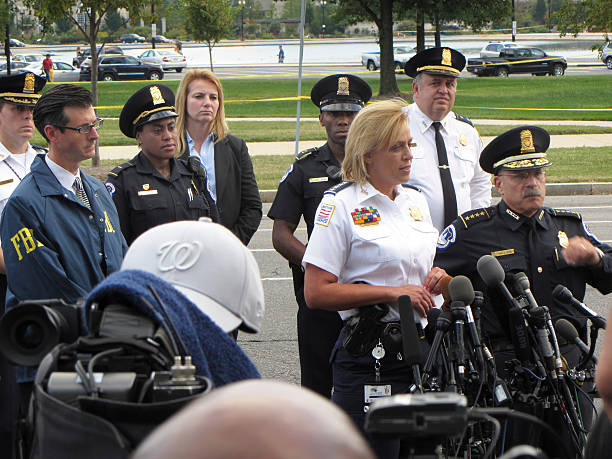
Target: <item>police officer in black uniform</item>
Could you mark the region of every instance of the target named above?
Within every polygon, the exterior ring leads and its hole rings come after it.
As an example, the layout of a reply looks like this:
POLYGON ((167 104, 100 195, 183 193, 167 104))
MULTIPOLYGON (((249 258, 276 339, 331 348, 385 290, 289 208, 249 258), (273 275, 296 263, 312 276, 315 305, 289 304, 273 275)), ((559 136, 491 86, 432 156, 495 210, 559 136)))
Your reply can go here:
MULTIPOLYGON (((576 299, 583 301, 587 282, 604 294, 612 292, 612 247, 599 241, 589 229, 578 212, 544 207, 546 177, 544 169, 552 164, 545 155, 551 138, 544 129, 532 126, 523 126, 511 130, 494 139, 482 152, 480 163, 484 171, 494 174, 494 183, 502 199, 496 206, 465 212, 441 233, 434 264, 443 268, 451 275, 467 275, 476 289, 485 292, 485 300, 481 320, 483 332, 495 356, 499 375, 506 378, 504 362, 515 357, 506 302, 496 289, 488 289, 477 272, 477 262, 482 255, 490 254, 496 257, 506 273, 506 283, 512 288, 511 275, 520 272, 525 273, 530 281, 531 290, 538 304, 549 308, 553 323, 562 318, 571 321, 585 341, 587 332, 585 316, 571 306, 561 302, 553 297, 552 292, 556 285, 561 284, 568 288, 576 299)), ((575 367, 581 357, 574 344, 564 343, 560 339, 561 351, 570 368, 575 367)), ((582 412, 584 423, 588 427, 591 410, 585 403, 582 412)))
POLYGON ((311 92, 311 100, 320 110, 319 120, 327 133, 327 143, 320 147, 306 150, 298 154, 295 161, 281 179, 275 199, 267 216, 274 220, 272 237, 274 248, 289 261, 293 274, 295 295, 299 306, 297 319, 301 374, 301 384, 328 398, 331 394, 332 381, 331 368, 328 362, 331 350, 343 325, 337 312, 308 309, 304 299, 303 288, 304 276, 301 264, 306 246, 293 235, 303 215, 309 237, 313 228, 314 215, 325 190, 341 182, 341 166, 345 153, 345 143, 350 125, 358 112, 371 97, 372 91, 368 83, 356 76, 344 74, 327 76, 316 83, 311 92))
POLYGON ((205 174, 199 164, 199 158, 189 158, 188 162, 175 158, 177 150, 176 112, 174 106, 175 98, 171 89, 164 85, 157 84, 144 87, 133 94, 124 106, 120 115, 120 128, 125 136, 138 139, 141 151, 131 160, 112 170, 108 176, 106 185, 113 198, 119 215, 122 232, 128 244, 149 228, 168 222, 183 220, 195 220, 203 216, 211 217, 214 222, 218 221, 218 212, 215 204, 208 191, 205 174))

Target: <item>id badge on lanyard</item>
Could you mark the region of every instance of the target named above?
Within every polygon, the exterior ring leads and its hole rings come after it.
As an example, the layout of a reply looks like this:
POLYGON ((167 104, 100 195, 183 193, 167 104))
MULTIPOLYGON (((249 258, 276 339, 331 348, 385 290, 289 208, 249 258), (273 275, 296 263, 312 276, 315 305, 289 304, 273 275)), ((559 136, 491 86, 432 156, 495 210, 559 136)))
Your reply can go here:
POLYGON ((391 384, 382 384, 380 381, 380 377, 381 359, 385 356, 386 352, 380 339, 377 344, 372 350, 371 354, 375 361, 374 367, 375 371, 375 379, 374 383, 368 384, 364 384, 364 412, 367 412, 371 403, 378 398, 391 396, 391 384))

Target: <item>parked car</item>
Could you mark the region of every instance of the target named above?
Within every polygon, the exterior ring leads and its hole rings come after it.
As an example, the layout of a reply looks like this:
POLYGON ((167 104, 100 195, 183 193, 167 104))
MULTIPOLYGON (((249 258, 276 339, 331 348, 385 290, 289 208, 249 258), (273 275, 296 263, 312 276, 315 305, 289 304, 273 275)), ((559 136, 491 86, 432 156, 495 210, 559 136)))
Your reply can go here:
POLYGON ((130 33, 121 35, 120 40, 123 43, 143 43, 145 42, 145 38, 137 34, 130 33))
POLYGON ((480 52, 480 58, 496 57, 500 57, 500 52, 507 48, 516 48, 520 46, 517 42, 491 42, 483 47, 480 52))
MULTIPOLYGON (((394 64, 396 71, 404 68, 407 61, 416 54, 416 48, 404 47, 394 47, 394 64)), ((361 55, 362 63, 368 70, 372 71, 377 70, 380 66, 380 52, 374 52, 372 53, 365 53, 361 55)), ((431 45, 426 45, 426 48, 431 48, 431 45)))
MULTIPOLYGON (((27 70, 24 70, 29 64, 25 62, 15 62, 11 61, 11 73, 21 73, 25 71, 27 70)), ((0 64, 0 76, 6 76, 7 74, 7 63, 8 62, 4 61, 0 64)), ((40 72, 36 72, 34 73, 38 73, 40 72)))
POLYGON ((164 71, 169 71, 174 70, 179 73, 186 67, 186 58, 181 54, 169 49, 151 49, 142 53, 138 58, 142 61, 161 65, 164 71))
MULTIPOLYGON (((97 48, 99 58, 104 55, 123 55, 124 51, 120 47, 116 46, 106 46, 98 45, 97 48)), ((80 53, 78 57, 74 57, 72 64, 73 66, 78 68, 86 59, 90 58, 91 51, 90 48, 84 48, 80 53)))
MULTIPOLYGON (((159 80, 163 78, 164 74, 163 68, 159 65, 141 62, 138 58, 128 55, 106 55, 99 58, 98 69, 98 79, 105 81, 137 79, 159 80)), ((80 81, 91 81, 91 59, 87 59, 81 66, 80 71, 80 81)))
POLYGON ((38 62, 41 66, 44 59, 44 56, 41 54, 16 54, 12 56, 11 60, 15 62, 20 62, 33 63, 38 62))
POLYGON ((24 47, 26 46, 25 43, 24 43, 19 40, 11 38, 9 41, 10 48, 11 47, 24 47))
MULTIPOLYGON (((156 43, 166 44, 170 44, 174 43, 174 41, 167 38, 162 35, 156 35, 153 40, 156 43)), ((152 42, 151 36, 146 39, 147 42, 152 42)))
MULTIPOLYGON (((80 75, 79 69, 74 67, 68 63, 65 62, 53 61, 53 82, 72 82, 79 81, 80 75)), ((30 71, 39 75, 45 78, 45 74, 42 68, 42 63, 30 63, 28 66, 23 68, 24 71, 30 71)))
POLYGON ((542 49, 530 47, 526 48, 506 48, 500 53, 500 57, 496 58, 474 59, 468 59, 467 70, 479 76, 492 75, 506 77, 511 73, 530 73, 534 75, 546 75, 546 74, 558 76, 563 75, 567 67, 567 63, 565 58, 561 56, 553 56, 547 55, 542 49))
POLYGON ((612 42, 608 42, 604 47, 602 50, 602 60, 606 65, 608 69, 612 70, 612 42))

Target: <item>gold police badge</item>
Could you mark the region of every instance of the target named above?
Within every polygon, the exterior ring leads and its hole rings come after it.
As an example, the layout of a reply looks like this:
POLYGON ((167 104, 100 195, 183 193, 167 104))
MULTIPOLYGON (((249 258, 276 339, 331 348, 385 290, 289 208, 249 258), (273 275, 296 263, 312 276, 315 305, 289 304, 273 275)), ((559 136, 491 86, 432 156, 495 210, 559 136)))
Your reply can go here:
POLYGON ((560 246, 564 248, 567 248, 569 244, 569 240, 567 235, 565 232, 561 231, 559 231, 558 234, 558 238, 560 246))
POLYGON ((153 105, 157 105, 165 103, 165 101, 160 90, 158 86, 152 86, 149 88, 153 101, 153 105))

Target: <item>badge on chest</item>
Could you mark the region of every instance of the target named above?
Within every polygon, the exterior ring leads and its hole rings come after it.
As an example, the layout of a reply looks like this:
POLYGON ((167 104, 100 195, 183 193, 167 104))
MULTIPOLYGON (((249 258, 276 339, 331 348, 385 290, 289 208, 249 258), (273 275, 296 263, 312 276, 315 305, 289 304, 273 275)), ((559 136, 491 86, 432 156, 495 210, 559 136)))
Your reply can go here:
POLYGON ((138 190, 138 196, 154 195, 158 194, 158 190, 156 189, 150 189, 150 184, 146 183, 142 185, 142 190, 138 190))

